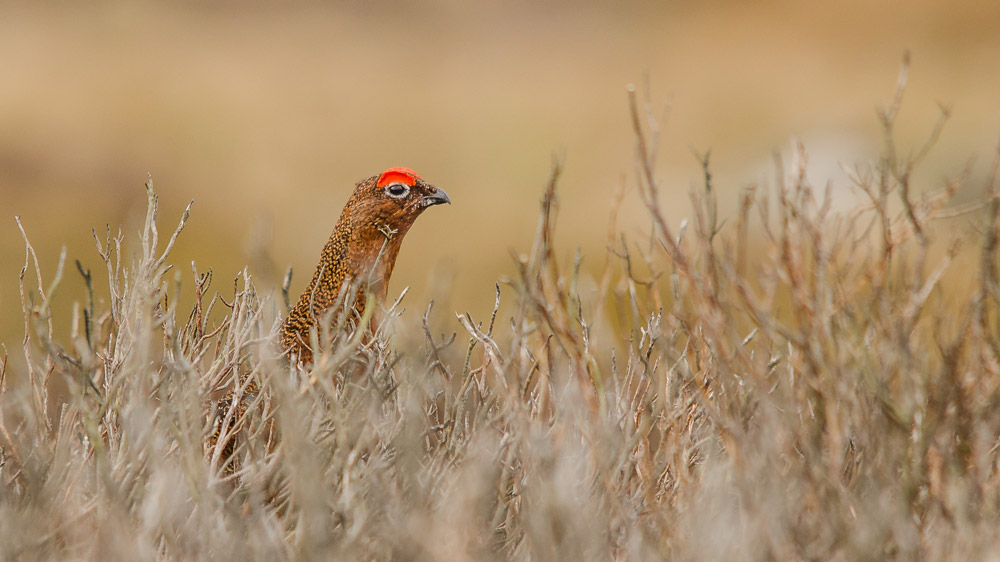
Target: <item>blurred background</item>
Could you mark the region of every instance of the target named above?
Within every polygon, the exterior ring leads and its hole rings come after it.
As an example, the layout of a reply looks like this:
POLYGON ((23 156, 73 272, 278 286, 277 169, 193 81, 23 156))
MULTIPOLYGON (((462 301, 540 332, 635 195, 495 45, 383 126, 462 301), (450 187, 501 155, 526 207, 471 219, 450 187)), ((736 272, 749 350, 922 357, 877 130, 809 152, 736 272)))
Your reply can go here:
MULTIPOLYGON (((24 330, 16 281, 25 254, 13 217, 19 215, 39 255, 46 284, 54 273, 61 245, 67 246, 67 271, 55 304, 63 307, 85 295, 72 261, 100 270, 90 230, 122 225, 132 251, 144 211, 147 172, 160 195, 160 230, 169 233, 187 202, 194 199, 193 214, 172 258, 190 292, 190 261, 215 272, 215 289, 230 295, 231 280, 246 266, 264 291, 276 286, 288 265, 294 267, 293 294, 301 291, 354 183, 389 166, 408 166, 449 193, 454 205, 430 209, 407 236, 390 292, 411 286, 407 314, 418 314, 432 297, 446 320, 456 311, 485 315, 492 305, 495 280, 513 272, 510 251, 527 252, 535 227, 538 202, 555 154, 565 159, 557 242, 568 257, 581 245, 587 269, 603 266, 608 205, 618 184, 630 191, 619 225, 638 238, 649 228, 635 196, 633 148, 625 86, 635 82, 659 110, 668 99, 672 107, 658 154, 669 217, 678 222, 689 212, 688 188, 701 180, 693 150, 709 151, 725 210, 740 187, 773 179, 772 153, 800 139, 810 153, 810 179, 845 194, 851 190, 838 166, 872 158, 882 146, 874 107, 889 101, 903 51, 913 53, 910 81, 897 136, 903 146, 919 145, 936 121, 940 101, 954 113, 921 177, 929 188, 973 163, 973 181, 983 176, 1000 134, 1000 2, 917 0, 904 3, 849 0, 559 2, 435 0, 420 3, 382 2, 289 3, 193 2, 3 3, 0 10, 0 339, 15 356, 24 330)), ((68 330, 70 314, 56 317, 57 330, 68 330)))

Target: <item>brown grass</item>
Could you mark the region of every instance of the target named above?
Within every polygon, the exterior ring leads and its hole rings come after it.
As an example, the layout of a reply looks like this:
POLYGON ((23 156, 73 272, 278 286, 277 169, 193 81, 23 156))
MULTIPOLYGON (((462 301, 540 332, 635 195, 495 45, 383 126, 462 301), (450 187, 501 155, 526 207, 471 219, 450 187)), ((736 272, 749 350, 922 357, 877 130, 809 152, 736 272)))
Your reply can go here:
POLYGON ((170 249, 185 219, 164 245, 157 229, 157 198, 149 187, 148 212, 134 259, 124 236, 95 235, 104 265, 99 273, 79 268, 89 288, 94 276, 107 276, 111 291, 76 306, 69 339, 56 338, 47 301, 71 276, 63 261, 46 283, 28 239, 21 286, 26 328, 24 373, 9 373, 5 355, 0 421, 0 542, 4 559, 581 559, 835 560, 984 559, 998 549, 1000 400, 997 159, 976 204, 948 206, 956 193, 978 191, 960 178, 932 190, 912 182, 926 149, 905 156, 892 140, 905 82, 905 65, 896 94, 880 115, 886 141, 880 160, 850 171, 866 203, 847 213, 834 212, 828 194, 808 184, 804 151, 788 166, 778 160, 774 190, 747 188, 733 216, 720 216, 708 156, 703 154, 704 184, 692 192, 692 220, 675 227, 663 215, 656 164, 657 122, 630 93, 639 193, 652 224, 648 240, 628 241, 610 219, 605 272, 593 279, 581 274, 580 259, 557 259, 558 163, 545 189, 535 242, 497 293, 493 316, 461 315, 462 335, 440 334, 441 315, 429 304, 422 316, 393 305, 374 343, 336 329, 312 370, 285 365, 272 348, 282 299, 258 294, 246 270, 230 288, 211 294, 209 275, 169 267, 170 249), (239 422, 241 473, 227 479, 219 453, 204 446, 217 418, 235 414, 211 411, 212 396, 239 375, 254 377, 265 390, 239 422), (179 296, 193 293, 193 310, 178 310, 179 296), (53 395, 57 381, 68 386, 65 401, 53 395))

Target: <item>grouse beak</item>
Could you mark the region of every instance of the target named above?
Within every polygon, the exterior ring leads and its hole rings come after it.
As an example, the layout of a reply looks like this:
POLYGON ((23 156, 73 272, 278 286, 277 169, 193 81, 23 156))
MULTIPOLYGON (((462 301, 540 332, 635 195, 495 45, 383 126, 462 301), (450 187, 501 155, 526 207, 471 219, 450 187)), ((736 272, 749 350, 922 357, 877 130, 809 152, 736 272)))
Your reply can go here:
POLYGON ((451 202, 445 191, 438 188, 434 188, 434 192, 421 198, 421 206, 424 207, 446 203, 450 204, 451 202))

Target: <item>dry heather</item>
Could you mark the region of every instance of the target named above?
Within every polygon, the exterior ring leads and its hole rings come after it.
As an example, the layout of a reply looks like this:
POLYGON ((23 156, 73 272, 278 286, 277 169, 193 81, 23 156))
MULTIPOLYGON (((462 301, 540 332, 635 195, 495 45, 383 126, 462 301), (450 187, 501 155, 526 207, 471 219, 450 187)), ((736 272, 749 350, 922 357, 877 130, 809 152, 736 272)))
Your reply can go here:
MULTIPOLYGON (((536 241, 496 297, 513 312, 480 319, 461 315, 462 334, 441 336, 442 312, 428 306, 424 315, 390 313, 373 343, 348 330, 331 330, 311 372, 288 367, 273 348, 280 299, 260 296, 246 271, 231 292, 212 293, 208 275, 172 273, 167 260, 172 242, 159 241, 153 192, 135 258, 123 235, 97 240, 111 292, 78 305, 68 341, 53 337, 47 296, 69 277, 61 267, 46 286, 27 238, 23 286, 26 371, 13 373, 5 356, 0 418, 0 559, 521 560, 907 560, 984 559, 1000 551, 1000 340, 997 248, 1000 208, 992 178, 978 203, 947 205, 956 193, 979 200, 978 188, 957 181, 935 190, 912 184, 912 171, 929 147, 904 158, 891 141, 902 86, 882 115, 887 141, 881 160, 853 169, 853 181, 868 202, 849 213, 837 213, 805 180, 804 164, 779 169, 772 196, 747 188, 733 217, 719 217, 707 159, 704 184, 693 192, 692 220, 675 231, 663 218, 652 157, 657 131, 630 94, 637 144, 638 191, 652 218, 650 237, 638 244, 621 236, 611 218, 605 271, 593 280, 581 274, 580 259, 562 264, 554 256, 557 171, 545 190, 536 241), (238 413, 212 411, 212 397, 241 377, 255 378, 263 389, 237 424, 241 472, 229 478, 220 450, 205 445, 216 421, 238 413), (177 309, 183 294, 196 303, 191 311, 177 309), (65 400, 52 389, 66 383, 65 400)), ((96 274, 79 268, 89 288, 96 274)))

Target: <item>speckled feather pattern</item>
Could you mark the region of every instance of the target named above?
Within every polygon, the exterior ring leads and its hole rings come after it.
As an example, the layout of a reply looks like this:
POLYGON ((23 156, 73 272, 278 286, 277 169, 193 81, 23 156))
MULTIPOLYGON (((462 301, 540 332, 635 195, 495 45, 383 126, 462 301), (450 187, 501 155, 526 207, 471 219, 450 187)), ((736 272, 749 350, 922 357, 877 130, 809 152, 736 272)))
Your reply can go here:
MULTIPOLYGON (((310 346, 310 330, 325 318, 336 321, 328 312, 342 302, 346 295, 341 295, 354 283, 358 283, 353 311, 359 317, 364 313, 368 295, 373 295, 377 303, 385 299, 389 280, 404 236, 418 216, 429 206, 451 201, 443 191, 425 182, 407 168, 391 168, 380 175, 370 177, 358 183, 352 195, 348 200, 330 237, 323 249, 313 277, 283 323, 280 335, 280 345, 290 359, 305 365, 312 363, 314 353, 310 346), (406 188, 406 195, 395 197, 389 195, 394 183, 400 189, 406 188)), ((216 427, 208 445, 214 449, 221 432, 221 421, 236 399, 233 391, 217 403, 216 427)), ((249 381, 230 425, 231 430, 245 413, 249 403, 260 393, 255 381, 249 381)), ((232 474, 238 470, 238 462, 233 457, 237 439, 234 435, 225 445, 222 457, 225 461, 225 473, 232 474)))
POLYGON ((310 337, 309 332, 328 311, 342 301, 350 283, 360 282, 354 310, 359 314, 363 314, 367 296, 370 292, 378 302, 385 298, 389 280, 404 236, 415 220, 428 205, 420 203, 423 197, 441 193, 438 189, 416 177, 407 197, 398 199, 389 197, 377 184, 379 176, 373 176, 359 183, 346 204, 338 222, 322 251, 314 275, 284 322, 281 332, 281 346, 305 365, 312 362, 313 350, 309 348, 310 337))

